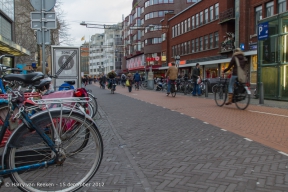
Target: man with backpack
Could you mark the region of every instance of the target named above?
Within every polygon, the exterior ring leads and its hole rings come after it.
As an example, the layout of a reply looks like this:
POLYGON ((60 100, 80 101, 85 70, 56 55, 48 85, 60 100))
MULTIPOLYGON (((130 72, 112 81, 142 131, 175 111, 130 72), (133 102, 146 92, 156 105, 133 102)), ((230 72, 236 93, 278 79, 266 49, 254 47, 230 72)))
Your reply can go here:
POLYGON ((134 75, 133 79, 135 83, 136 88, 139 90, 139 83, 141 79, 140 74, 139 75, 138 70, 134 75))
POLYGON ((126 76, 124 73, 121 75, 121 82, 122 86, 125 86, 126 76))

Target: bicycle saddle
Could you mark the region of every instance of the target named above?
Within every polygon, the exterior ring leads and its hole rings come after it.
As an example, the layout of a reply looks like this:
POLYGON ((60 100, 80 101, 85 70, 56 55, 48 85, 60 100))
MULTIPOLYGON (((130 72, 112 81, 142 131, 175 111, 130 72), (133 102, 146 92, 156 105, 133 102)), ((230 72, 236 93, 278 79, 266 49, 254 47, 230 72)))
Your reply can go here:
POLYGON ((7 81, 15 81, 13 80, 17 81, 22 82, 26 84, 30 84, 40 80, 44 78, 44 74, 40 72, 32 72, 34 73, 24 74, 7 74, 3 76, 3 79, 7 81))
POLYGON ((75 85, 75 81, 63 81, 66 83, 71 85, 75 85))
POLYGON ((39 89, 43 91, 43 90, 47 89, 49 89, 49 86, 51 82, 51 80, 44 80, 40 81, 40 83, 35 85, 34 83, 33 86, 37 89, 39 89), (44 88, 45 86, 45 89, 44 88))

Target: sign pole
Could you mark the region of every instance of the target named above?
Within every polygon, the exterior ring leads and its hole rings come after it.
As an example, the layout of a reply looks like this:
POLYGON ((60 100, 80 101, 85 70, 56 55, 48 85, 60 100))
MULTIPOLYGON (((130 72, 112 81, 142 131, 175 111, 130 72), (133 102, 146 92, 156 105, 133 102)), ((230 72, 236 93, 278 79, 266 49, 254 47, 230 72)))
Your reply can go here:
POLYGON ((41 0, 41 6, 42 8, 41 13, 42 11, 41 18, 41 23, 42 27, 41 25, 42 39, 42 71, 45 77, 46 73, 45 75, 46 70, 45 70, 46 68, 45 63, 46 65, 45 60, 45 44, 44 29, 45 25, 44 20, 45 16, 44 15, 45 10, 44 9, 44 0, 41 0))

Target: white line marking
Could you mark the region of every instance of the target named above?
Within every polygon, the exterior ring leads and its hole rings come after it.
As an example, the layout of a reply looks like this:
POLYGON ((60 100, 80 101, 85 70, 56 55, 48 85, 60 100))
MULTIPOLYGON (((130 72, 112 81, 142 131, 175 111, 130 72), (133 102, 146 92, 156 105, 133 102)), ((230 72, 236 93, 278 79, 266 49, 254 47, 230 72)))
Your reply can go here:
POLYGON ((284 115, 277 114, 264 112, 258 111, 247 110, 251 112, 264 114, 269 115, 277 116, 284 117, 288 118, 288 116, 284 115))
POLYGON ((220 130, 225 131, 226 131, 228 130, 222 129, 220 130))
POLYGON ((248 141, 254 141, 248 138, 243 138, 248 141))
POLYGON ((207 122, 202 122, 205 124, 210 124, 207 122))
POLYGON ((281 151, 278 151, 279 153, 284 155, 287 156, 288 156, 288 154, 281 151))
POLYGON ((183 115, 185 114, 181 113, 179 114, 183 115))
POLYGON ((162 107, 165 109, 167 107, 162 107))
POLYGON ((173 111, 175 110, 170 110, 173 111))
POLYGON ((190 117, 194 119, 196 118, 194 117, 190 117))

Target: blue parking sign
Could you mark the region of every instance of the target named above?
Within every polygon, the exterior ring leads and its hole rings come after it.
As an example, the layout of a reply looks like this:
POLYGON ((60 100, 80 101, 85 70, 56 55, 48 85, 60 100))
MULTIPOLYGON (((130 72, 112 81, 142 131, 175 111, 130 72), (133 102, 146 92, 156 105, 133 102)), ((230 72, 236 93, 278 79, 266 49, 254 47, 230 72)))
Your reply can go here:
POLYGON ((258 24, 258 40, 264 40, 268 38, 269 36, 269 26, 268 22, 266 22, 258 24))

